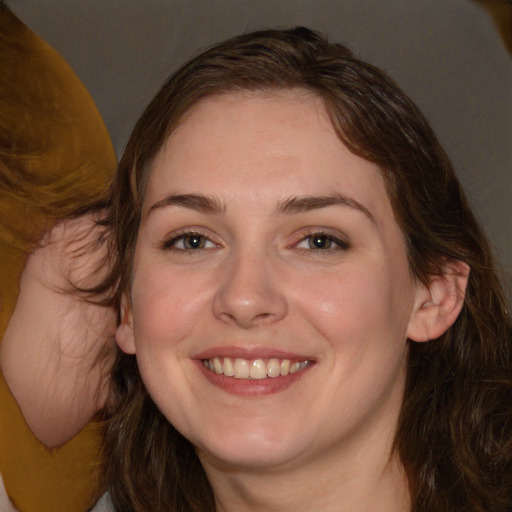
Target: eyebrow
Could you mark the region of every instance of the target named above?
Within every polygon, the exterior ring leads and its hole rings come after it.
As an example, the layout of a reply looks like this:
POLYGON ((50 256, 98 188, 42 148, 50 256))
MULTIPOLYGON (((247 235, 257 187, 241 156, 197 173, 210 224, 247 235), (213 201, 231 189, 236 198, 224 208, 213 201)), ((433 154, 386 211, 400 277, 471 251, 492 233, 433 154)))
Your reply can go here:
POLYGON ((197 194, 173 194, 175 195, 170 195, 163 199, 158 201, 151 206, 146 215, 146 219, 153 211, 171 206, 178 206, 206 213, 220 214, 225 212, 226 208, 222 202, 213 196, 208 196, 197 194))
POLYGON ((335 193, 335 194, 320 196, 306 196, 292 197, 285 200, 278 208, 278 213, 289 215, 306 212, 313 210, 320 209, 332 206, 347 206, 356 209, 363 213, 374 223, 376 223, 375 219, 369 210, 363 205, 354 199, 341 194, 335 193))
MULTIPOLYGON (((375 219, 369 210, 363 205, 352 198, 336 193, 335 194, 319 196, 297 196, 288 198, 278 205, 277 210, 277 214, 291 215, 334 206, 348 206, 363 213, 374 223, 376 223, 375 219)), ((221 214, 226 211, 226 207, 224 203, 214 196, 208 196, 200 194, 174 194, 168 196, 163 199, 156 202, 150 207, 145 217, 147 218, 153 211, 172 206, 183 207, 205 213, 221 214)))

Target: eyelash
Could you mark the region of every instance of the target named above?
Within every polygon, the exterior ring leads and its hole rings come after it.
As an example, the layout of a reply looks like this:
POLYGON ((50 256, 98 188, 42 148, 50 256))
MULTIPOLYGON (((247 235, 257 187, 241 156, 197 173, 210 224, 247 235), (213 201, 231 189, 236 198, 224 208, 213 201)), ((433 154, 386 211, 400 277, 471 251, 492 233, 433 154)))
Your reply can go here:
MULTIPOLYGON (((339 238, 330 233, 319 230, 300 235, 299 240, 288 247, 309 253, 314 253, 322 255, 327 255, 324 253, 331 253, 341 251, 345 251, 350 248, 350 244, 346 241, 339 238), (312 241, 314 238, 323 239, 329 243, 335 244, 335 247, 311 247, 312 241), (308 248, 299 245, 308 241, 308 248)), ((161 245, 161 249, 167 251, 173 251, 182 254, 187 254, 192 255, 196 254, 202 250, 210 250, 220 245, 212 241, 208 235, 198 230, 192 230, 179 233, 174 235, 169 239, 164 241, 161 245), (176 247, 177 242, 194 237, 201 238, 204 244, 212 243, 213 247, 200 246, 195 248, 180 248, 176 247)))
POLYGON ((348 250, 350 248, 350 244, 346 241, 339 238, 328 232, 322 231, 313 231, 301 236, 298 242, 292 245, 298 249, 319 254, 324 253, 329 253, 348 250), (334 243, 337 247, 329 247, 325 248, 317 247, 311 247, 312 240, 316 238, 319 239, 324 239, 330 243, 334 243), (308 241, 309 239, 308 248, 299 248, 300 244, 308 241))
POLYGON ((161 245, 161 249, 167 251, 173 251, 177 252, 181 254, 193 254, 198 252, 202 249, 208 250, 214 247, 198 247, 193 249, 191 248, 179 248, 174 245, 181 240, 184 241, 185 239, 195 237, 203 239, 205 243, 210 243, 215 246, 219 246, 209 238, 211 237, 200 231, 195 230, 191 231, 187 231, 176 234, 169 239, 165 240, 161 245))

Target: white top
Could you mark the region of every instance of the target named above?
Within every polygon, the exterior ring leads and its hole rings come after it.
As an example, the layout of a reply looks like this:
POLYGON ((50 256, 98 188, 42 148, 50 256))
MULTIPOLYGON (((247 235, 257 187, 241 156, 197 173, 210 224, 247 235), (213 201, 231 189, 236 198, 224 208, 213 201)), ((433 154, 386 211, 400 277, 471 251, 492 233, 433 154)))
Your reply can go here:
POLYGON ((105 493, 99 500, 90 512, 113 512, 112 504, 111 503, 109 498, 108 493, 105 493))
POLYGON ((12 503, 7 495, 3 482, 2 476, 0 474, 0 512, 18 512, 16 508, 12 505, 12 503))

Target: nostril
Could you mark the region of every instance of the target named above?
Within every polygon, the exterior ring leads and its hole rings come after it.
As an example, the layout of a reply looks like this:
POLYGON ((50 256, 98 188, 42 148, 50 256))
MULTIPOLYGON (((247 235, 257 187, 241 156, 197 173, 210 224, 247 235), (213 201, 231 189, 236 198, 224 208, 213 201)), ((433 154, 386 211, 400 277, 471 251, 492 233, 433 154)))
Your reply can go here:
POLYGON ((241 327, 246 328, 250 328, 267 323, 271 320, 272 316, 270 313, 261 313, 253 315, 249 313, 247 314, 234 314, 225 312, 220 315, 221 319, 225 322, 237 324, 241 327))
POLYGON ((236 324, 241 327, 246 329, 270 324, 278 320, 284 316, 276 311, 277 312, 259 312, 252 308, 237 308, 239 309, 228 311, 223 311, 216 315, 221 320, 226 323, 236 324))
POLYGON ((225 273, 221 278, 220 284, 213 302, 214 315, 224 322, 235 323, 244 328, 248 328, 276 321, 283 317, 287 310, 286 300, 280 286, 276 285, 279 281, 272 278, 273 269, 268 262, 262 260, 256 265, 253 260, 251 264, 240 255, 238 261, 225 268, 225 273))

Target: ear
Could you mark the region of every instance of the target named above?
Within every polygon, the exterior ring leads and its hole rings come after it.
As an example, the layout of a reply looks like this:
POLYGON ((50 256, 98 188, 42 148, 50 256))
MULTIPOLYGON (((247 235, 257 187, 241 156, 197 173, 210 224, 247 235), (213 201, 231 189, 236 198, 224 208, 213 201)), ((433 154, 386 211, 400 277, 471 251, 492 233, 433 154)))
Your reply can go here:
POLYGON ((116 341, 120 349, 127 354, 136 354, 133 331, 133 316, 131 306, 130 306, 126 297, 123 297, 121 307, 121 322, 117 328, 115 336, 116 341))
POLYGON ((456 320, 463 306, 470 269, 466 263, 458 260, 447 260, 441 274, 432 276, 429 286, 419 285, 417 290, 414 308, 408 325, 407 338, 417 342, 424 342, 438 338, 450 328, 456 320))

